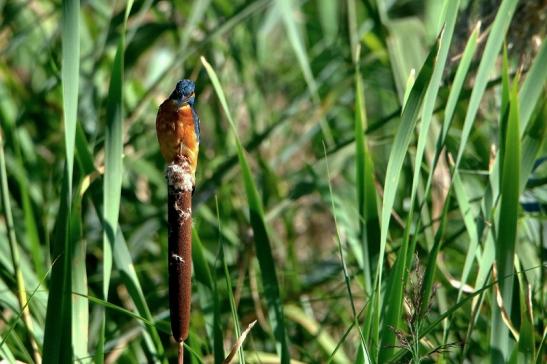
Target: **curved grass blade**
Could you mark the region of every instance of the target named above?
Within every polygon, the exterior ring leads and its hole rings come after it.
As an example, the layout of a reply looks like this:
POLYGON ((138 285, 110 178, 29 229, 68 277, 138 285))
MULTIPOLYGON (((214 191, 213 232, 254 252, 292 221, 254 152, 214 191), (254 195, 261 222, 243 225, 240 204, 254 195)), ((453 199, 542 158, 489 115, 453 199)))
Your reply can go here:
POLYGON ((210 78, 216 93, 220 101, 235 137, 237 151, 238 157, 248 201, 250 222, 253 230, 257 258, 259 263, 264 290, 264 294, 267 301, 268 312, 277 344, 276 345, 277 352, 279 353, 282 364, 288 364, 290 360, 288 348, 288 341, 285 329, 282 304, 273 255, 271 245, 264 218, 264 214, 262 205, 244 150, 242 146, 223 91, 219 79, 211 65, 202 56, 201 60, 210 78))
POLYGON ((101 299, 90 295, 84 295, 74 292, 73 295, 79 296, 84 298, 88 300, 89 302, 93 303, 98 304, 104 307, 121 313, 127 316, 135 319, 140 321, 146 325, 149 326, 158 328, 166 334, 170 333, 167 327, 162 329, 162 325, 157 325, 153 322, 131 311, 124 308, 101 299))

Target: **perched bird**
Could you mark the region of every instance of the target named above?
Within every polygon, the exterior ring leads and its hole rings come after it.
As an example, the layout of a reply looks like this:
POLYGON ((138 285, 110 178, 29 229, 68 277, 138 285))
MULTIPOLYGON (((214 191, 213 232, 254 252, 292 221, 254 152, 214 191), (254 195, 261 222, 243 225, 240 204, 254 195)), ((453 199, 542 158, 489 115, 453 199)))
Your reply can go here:
POLYGON ((156 129, 161 153, 168 164, 175 162, 179 162, 182 158, 186 158, 191 168, 192 175, 195 181, 195 173, 197 162, 200 138, 200 121, 194 107, 195 101, 195 85, 193 81, 185 79, 178 82, 174 90, 166 101, 162 103, 159 108, 156 120, 156 129))

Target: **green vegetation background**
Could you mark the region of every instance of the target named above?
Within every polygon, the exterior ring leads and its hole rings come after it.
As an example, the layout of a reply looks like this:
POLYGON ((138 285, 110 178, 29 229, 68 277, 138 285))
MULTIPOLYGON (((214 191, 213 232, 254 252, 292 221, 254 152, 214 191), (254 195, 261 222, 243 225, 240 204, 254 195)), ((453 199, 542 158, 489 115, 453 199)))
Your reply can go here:
POLYGON ((186 361, 221 363, 247 324, 257 321, 235 359, 241 362, 385 363, 390 362, 546 362, 545 348, 547 153, 545 142, 547 55, 544 2, 508 0, 384 1, 208 0, 182 1, 0 1, 0 165, 2 206, 0 224, 0 358, 12 362, 173 362, 178 351, 170 336, 167 292, 166 185, 154 127, 157 108, 181 77, 195 80, 202 133, 194 205, 194 269, 191 331, 186 350, 186 361))

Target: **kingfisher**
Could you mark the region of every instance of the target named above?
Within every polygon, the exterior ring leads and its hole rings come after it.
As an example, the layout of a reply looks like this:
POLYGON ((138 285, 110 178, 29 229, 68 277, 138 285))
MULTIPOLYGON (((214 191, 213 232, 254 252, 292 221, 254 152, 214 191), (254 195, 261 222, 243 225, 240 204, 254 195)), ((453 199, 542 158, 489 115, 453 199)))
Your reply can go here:
POLYGON ((199 148, 200 138, 200 121, 195 109, 195 83, 187 78, 179 81, 170 96, 160 105, 156 120, 156 131, 161 153, 168 164, 179 161, 183 158, 186 158, 191 168, 193 179, 195 182, 195 173, 199 148))

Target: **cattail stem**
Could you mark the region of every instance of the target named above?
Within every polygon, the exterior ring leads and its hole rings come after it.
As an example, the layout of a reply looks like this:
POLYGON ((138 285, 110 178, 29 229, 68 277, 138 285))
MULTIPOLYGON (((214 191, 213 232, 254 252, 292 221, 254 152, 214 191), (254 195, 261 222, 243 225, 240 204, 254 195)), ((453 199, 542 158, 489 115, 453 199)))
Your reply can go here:
POLYGON ((178 352, 178 364, 183 364, 184 362, 184 358, 183 351, 184 347, 183 342, 181 342, 179 343, 178 352))
POLYGON ((188 159, 182 156, 167 166, 166 174, 168 185, 168 256, 169 278, 169 291, 171 326, 173 336, 179 345, 179 363, 182 363, 183 351, 183 342, 188 336, 190 316, 191 292, 191 281, 192 259, 191 252, 192 230, 192 195, 194 184, 194 179, 188 159))

